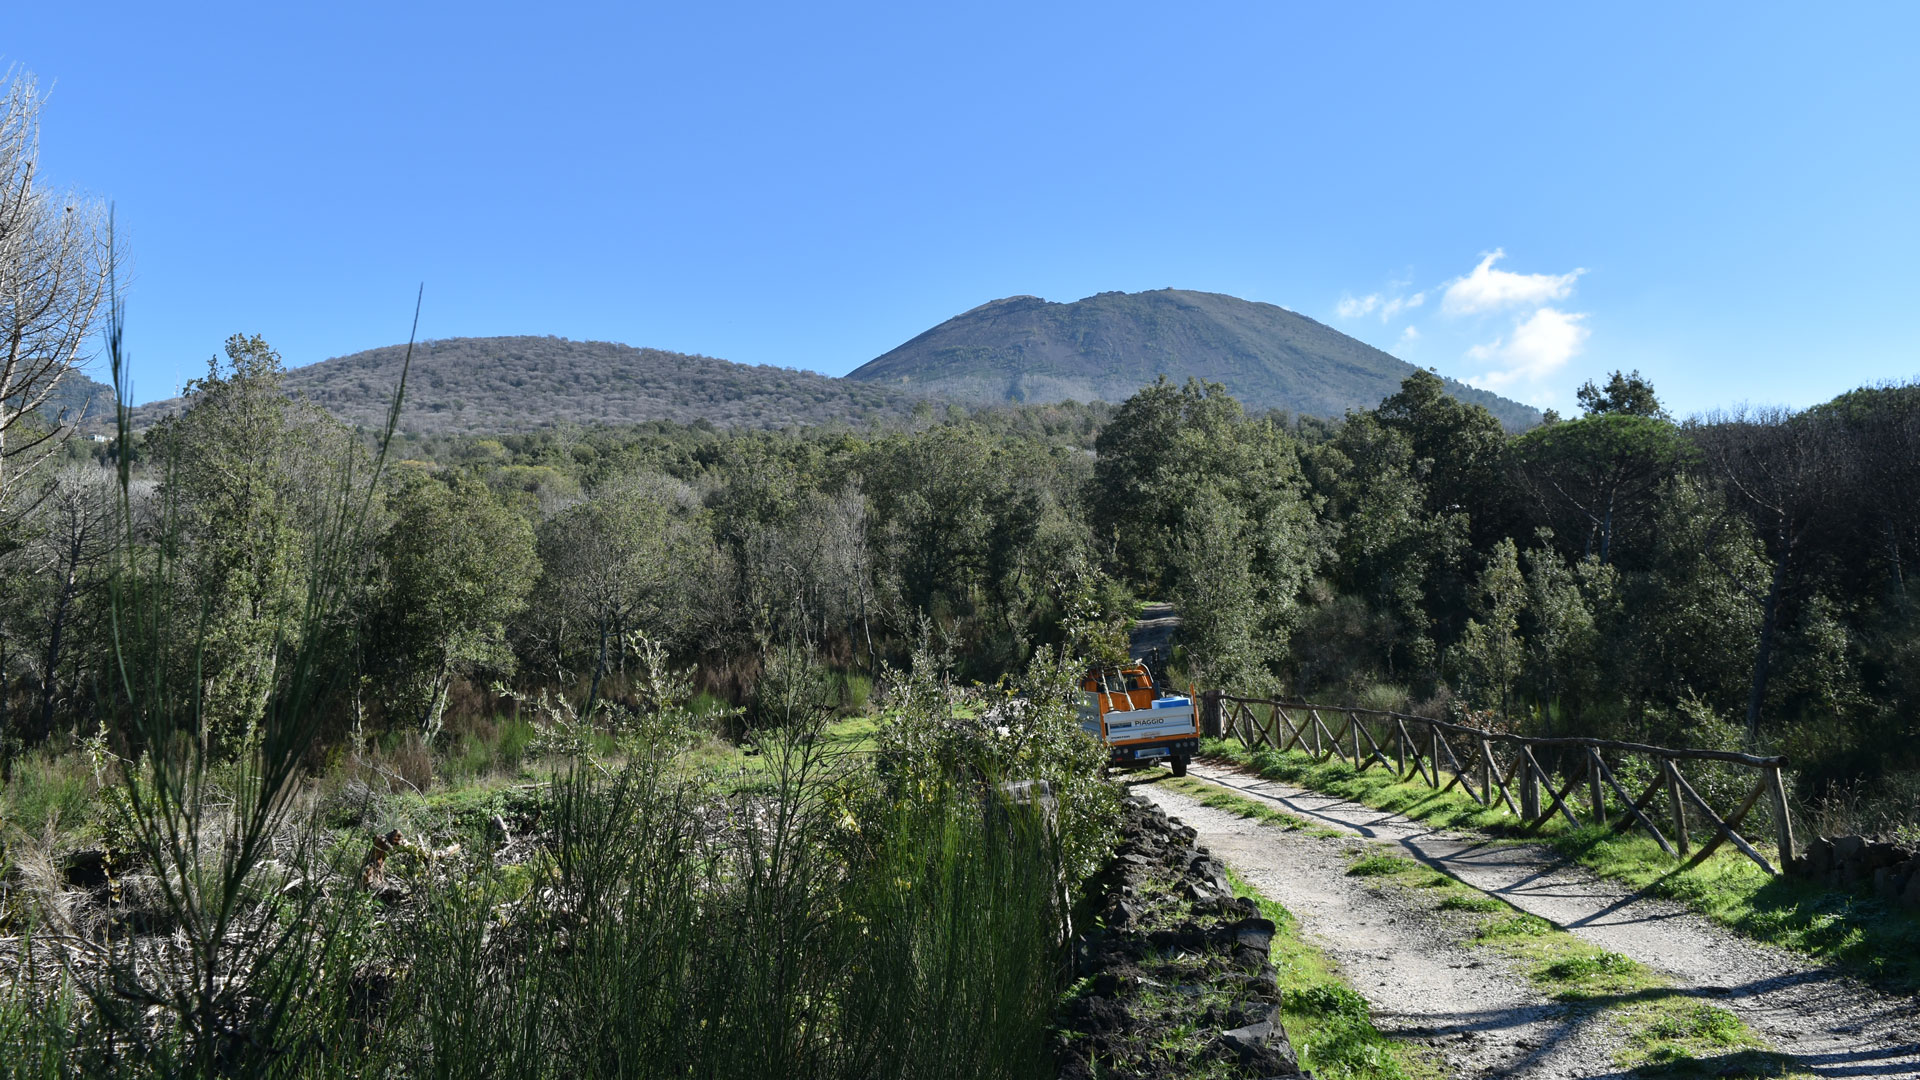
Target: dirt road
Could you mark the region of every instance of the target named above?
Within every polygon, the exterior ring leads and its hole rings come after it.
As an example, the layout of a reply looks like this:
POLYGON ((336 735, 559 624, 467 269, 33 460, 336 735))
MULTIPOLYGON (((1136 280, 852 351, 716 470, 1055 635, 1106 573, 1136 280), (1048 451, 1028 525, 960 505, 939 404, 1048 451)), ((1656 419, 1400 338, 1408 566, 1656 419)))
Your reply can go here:
POLYGON ((1148 603, 1144 608, 1131 636, 1130 655, 1135 659, 1157 658, 1160 663, 1171 654, 1171 643, 1181 621, 1171 603, 1148 603))
POLYGON ((1611 1075, 1614 1035, 1602 1026, 1545 998, 1518 972, 1478 950, 1464 950, 1446 916, 1407 902, 1395 892, 1346 875, 1340 847, 1377 840, 1593 943, 1664 973, 1680 988, 1727 1007, 1809 1071, 1822 1076, 1920 1077, 1920 1004, 1886 995, 1799 958, 1743 939, 1674 903, 1637 896, 1623 885, 1598 878, 1541 846, 1495 844, 1223 767, 1195 762, 1191 773, 1340 832, 1339 838, 1280 830, 1212 808, 1149 781, 1161 773, 1143 773, 1134 787, 1198 830, 1204 843, 1252 884, 1299 914, 1305 930, 1338 961, 1355 988, 1373 1001, 1381 1030, 1434 1044, 1460 1076, 1587 1077, 1611 1075))

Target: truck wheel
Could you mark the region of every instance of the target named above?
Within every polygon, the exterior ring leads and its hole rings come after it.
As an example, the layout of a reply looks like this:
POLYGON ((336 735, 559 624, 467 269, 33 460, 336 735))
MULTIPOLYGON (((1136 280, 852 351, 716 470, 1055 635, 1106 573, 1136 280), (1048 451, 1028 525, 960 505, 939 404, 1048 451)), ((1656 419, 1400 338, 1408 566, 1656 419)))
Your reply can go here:
POLYGON ((1176 777, 1183 777, 1187 774, 1188 758, 1184 756, 1176 756, 1171 759, 1171 763, 1172 775, 1176 777))

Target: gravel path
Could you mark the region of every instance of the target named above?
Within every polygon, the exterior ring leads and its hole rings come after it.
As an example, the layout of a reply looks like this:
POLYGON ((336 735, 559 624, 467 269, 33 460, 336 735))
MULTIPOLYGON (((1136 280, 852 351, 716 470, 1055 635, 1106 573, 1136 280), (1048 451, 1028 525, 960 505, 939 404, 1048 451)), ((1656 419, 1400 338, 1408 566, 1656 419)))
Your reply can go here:
POLYGON ((1396 889, 1386 889, 1347 875, 1343 849, 1361 847, 1359 838, 1335 838, 1273 828, 1203 804, 1149 781, 1163 774, 1147 773, 1148 781, 1133 786, 1199 832, 1199 840, 1252 886, 1298 915, 1305 935, 1336 962, 1345 978, 1374 1005, 1374 1022, 1383 1034, 1432 1046, 1454 1075, 1547 1078, 1610 1077, 1615 1043, 1608 1031, 1541 995, 1522 974, 1491 953, 1460 947, 1465 925, 1396 889))
POLYGON ((1134 787, 1200 831, 1202 840, 1253 884, 1300 915, 1305 929, 1338 960, 1355 987, 1377 1005, 1382 1030, 1434 1040, 1459 1074, 1523 1077, 1590 1077, 1608 1074, 1612 1054, 1606 1033, 1538 995, 1521 975, 1480 951, 1461 950, 1437 913, 1421 913, 1361 879, 1348 877, 1338 847, 1368 840, 1397 845, 1404 853, 1607 949, 1663 972, 1678 986, 1725 1005, 1809 1071, 1823 1076, 1920 1077, 1920 1002, 1886 995, 1798 957, 1739 937, 1674 903, 1637 896, 1620 883, 1600 879, 1542 846, 1489 843, 1481 837, 1440 830, 1391 814, 1217 765, 1195 762, 1191 773, 1347 834, 1342 838, 1314 837, 1263 826, 1146 782, 1134 787))

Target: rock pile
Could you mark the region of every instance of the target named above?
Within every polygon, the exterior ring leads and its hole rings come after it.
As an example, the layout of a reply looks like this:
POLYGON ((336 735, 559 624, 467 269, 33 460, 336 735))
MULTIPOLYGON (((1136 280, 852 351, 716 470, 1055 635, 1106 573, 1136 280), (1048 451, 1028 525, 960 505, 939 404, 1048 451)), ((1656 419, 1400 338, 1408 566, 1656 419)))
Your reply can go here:
POLYGON ((1196 832, 1140 797, 1128 799, 1121 843, 1106 877, 1100 925, 1076 942, 1077 983, 1061 1008, 1056 1049, 1062 1080, 1183 1077, 1198 1074, 1253 1078, 1311 1076, 1301 1071, 1280 1020, 1281 995, 1269 957, 1275 927, 1251 900, 1234 897, 1224 866, 1194 842, 1196 832))
POLYGON ((1840 836, 1829 838, 1816 838, 1805 853, 1789 862, 1790 873, 1842 888, 1869 885, 1876 896, 1907 906, 1920 907, 1920 858, 1911 850, 1891 843, 1875 841, 1859 836, 1840 836))

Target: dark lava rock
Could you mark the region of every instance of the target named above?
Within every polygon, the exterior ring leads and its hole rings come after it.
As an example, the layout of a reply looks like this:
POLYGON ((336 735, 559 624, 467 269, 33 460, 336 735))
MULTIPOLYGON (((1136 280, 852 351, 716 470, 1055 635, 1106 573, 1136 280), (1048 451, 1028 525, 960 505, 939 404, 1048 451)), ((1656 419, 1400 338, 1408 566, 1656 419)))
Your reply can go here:
POLYGON ((1233 896, 1224 865, 1194 843, 1196 832, 1136 797, 1128 797, 1121 841, 1106 877, 1110 890, 1100 903, 1101 925, 1075 943, 1076 970, 1087 979, 1063 1005, 1054 1048, 1061 1078, 1134 1077, 1157 1080, 1200 1074, 1255 1078, 1304 1076, 1280 1022, 1280 995, 1269 953, 1277 929, 1250 899, 1233 896))
POLYGON ((89 849, 72 852, 66 859, 63 866, 63 876, 67 885, 74 888, 92 890, 106 887, 109 882, 109 860, 106 851, 98 849, 89 849))

